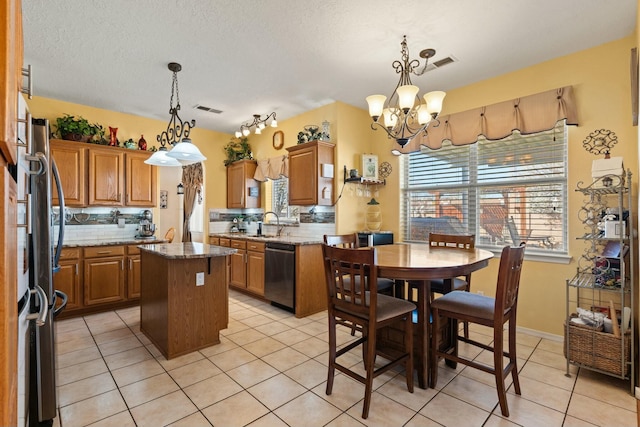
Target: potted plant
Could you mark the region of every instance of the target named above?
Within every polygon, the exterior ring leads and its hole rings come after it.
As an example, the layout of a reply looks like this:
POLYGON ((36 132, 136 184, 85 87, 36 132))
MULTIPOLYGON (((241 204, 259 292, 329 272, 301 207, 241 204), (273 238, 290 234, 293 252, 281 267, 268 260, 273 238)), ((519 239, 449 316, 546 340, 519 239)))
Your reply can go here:
POLYGON ((299 132, 297 137, 298 139, 298 144, 301 144, 312 141, 325 140, 329 140, 329 136, 326 132, 321 131, 319 127, 314 125, 306 125, 303 131, 299 132))
POLYGON ((87 120, 80 116, 76 117, 65 113, 65 115, 56 119, 56 136, 66 140, 79 141, 86 142, 95 137, 100 140, 104 135, 104 130, 102 126, 96 123, 91 124, 87 120))
POLYGON ((245 138, 233 138, 224 148, 227 157, 224 161, 225 167, 236 161, 246 159, 253 159, 251 148, 248 142, 248 138, 244 137, 245 138))

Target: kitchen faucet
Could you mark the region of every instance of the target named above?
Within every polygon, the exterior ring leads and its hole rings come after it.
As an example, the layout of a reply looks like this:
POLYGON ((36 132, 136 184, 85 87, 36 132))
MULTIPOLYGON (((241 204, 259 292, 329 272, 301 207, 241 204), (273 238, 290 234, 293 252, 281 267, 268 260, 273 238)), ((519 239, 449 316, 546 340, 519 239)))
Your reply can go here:
POLYGON ((277 229, 276 236, 279 237, 280 237, 282 230, 283 227, 280 226, 279 220, 279 216, 273 211, 268 211, 264 213, 263 218, 263 222, 266 218, 267 214, 273 214, 276 218, 277 225, 277 229))

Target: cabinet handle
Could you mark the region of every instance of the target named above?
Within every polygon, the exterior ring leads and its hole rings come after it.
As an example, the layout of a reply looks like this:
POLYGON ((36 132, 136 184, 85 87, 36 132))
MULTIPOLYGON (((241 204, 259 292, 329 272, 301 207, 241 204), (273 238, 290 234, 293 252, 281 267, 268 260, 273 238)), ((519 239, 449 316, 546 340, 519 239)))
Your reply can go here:
POLYGON ((132 259, 129 258, 129 270, 132 270, 133 269, 132 264, 132 259))
POLYGON ((121 193, 118 193, 118 196, 117 201, 120 202, 121 202, 121 193))
POLYGON ((78 264, 75 264, 75 272, 76 276, 79 275, 79 269, 78 264))
POLYGON ((109 250, 105 250, 107 251, 98 251, 97 253, 102 255, 103 254, 109 254, 112 252, 109 250))
POLYGON ((121 270, 125 271, 124 270, 124 261, 122 258, 121 263, 121 270))

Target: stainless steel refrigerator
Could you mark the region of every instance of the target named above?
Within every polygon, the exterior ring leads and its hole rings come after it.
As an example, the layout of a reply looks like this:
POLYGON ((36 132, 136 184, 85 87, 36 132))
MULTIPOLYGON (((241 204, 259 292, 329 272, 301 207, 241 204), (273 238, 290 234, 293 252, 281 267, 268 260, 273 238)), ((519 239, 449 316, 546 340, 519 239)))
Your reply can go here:
POLYGON ((26 200, 26 228, 28 275, 23 274, 25 281, 28 276, 28 291, 22 301, 27 313, 25 317, 26 331, 19 331, 30 341, 26 347, 25 398, 25 415, 29 426, 37 426, 50 425, 57 414, 57 402, 55 376, 55 337, 54 318, 66 305, 67 295, 53 288, 53 275, 59 268, 59 258, 64 236, 64 197, 54 159, 50 156, 49 141, 49 125, 46 119, 32 119, 27 143, 20 148, 17 174, 18 188, 24 188, 25 194, 17 196, 26 200), (53 236, 52 185, 56 185, 60 202, 61 219, 58 235, 53 236))

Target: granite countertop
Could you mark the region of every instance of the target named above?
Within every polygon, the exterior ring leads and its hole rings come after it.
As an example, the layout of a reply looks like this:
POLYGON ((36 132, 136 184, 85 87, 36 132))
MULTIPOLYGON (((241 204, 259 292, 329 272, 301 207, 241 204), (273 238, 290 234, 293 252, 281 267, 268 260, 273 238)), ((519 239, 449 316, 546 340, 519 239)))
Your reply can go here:
POLYGON ((236 232, 237 233, 213 233, 209 234, 209 237, 214 237, 249 240, 261 242, 276 242, 287 243, 295 245, 307 245, 322 244, 323 242, 322 237, 317 238, 311 237, 285 236, 280 236, 280 237, 269 235, 257 237, 259 236, 249 234, 236 232))
POLYGON ((140 245, 139 248, 143 251, 149 252, 166 258, 175 259, 185 259, 206 258, 231 255, 238 250, 224 247, 192 242, 174 243, 148 244, 140 245))
POLYGON ((155 244, 168 242, 163 238, 142 239, 133 237, 129 238, 112 238, 102 239, 98 238, 77 240, 63 240, 63 248, 81 247, 98 246, 130 245, 151 243, 155 244))

